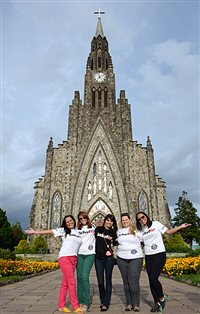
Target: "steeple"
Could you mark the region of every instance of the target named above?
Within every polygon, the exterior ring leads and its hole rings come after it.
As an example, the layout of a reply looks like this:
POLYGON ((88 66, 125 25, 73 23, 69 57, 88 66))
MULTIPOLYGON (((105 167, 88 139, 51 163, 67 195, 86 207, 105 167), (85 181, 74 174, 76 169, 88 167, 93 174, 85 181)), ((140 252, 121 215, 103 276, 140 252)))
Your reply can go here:
POLYGON ((99 10, 94 13, 99 15, 98 18, 96 30, 96 33, 91 42, 91 50, 88 57, 86 69, 85 82, 84 104, 92 109, 98 109, 99 113, 103 108, 115 105, 115 76, 113 72, 112 58, 109 53, 109 45, 105 35, 104 34, 100 14, 105 14, 99 10))
POLYGON ((104 36, 103 29, 101 21, 101 20, 100 16, 98 19, 96 31, 95 37, 97 38, 99 35, 103 38, 104 36))

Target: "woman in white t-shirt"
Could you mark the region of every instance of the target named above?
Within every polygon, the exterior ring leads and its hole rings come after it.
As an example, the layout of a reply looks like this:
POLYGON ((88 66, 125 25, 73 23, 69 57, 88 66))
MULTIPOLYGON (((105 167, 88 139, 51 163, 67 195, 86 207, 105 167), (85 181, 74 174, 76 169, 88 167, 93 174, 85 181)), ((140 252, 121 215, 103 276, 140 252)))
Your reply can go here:
POLYGON ((78 228, 82 241, 82 243, 79 249, 78 255, 77 270, 77 291, 79 304, 83 311, 87 311, 89 307, 90 303, 90 286, 89 277, 91 269, 94 263, 95 251, 95 226, 92 224, 86 211, 80 211, 78 215, 78 228))
POLYGON ((82 242, 79 232, 75 229, 76 225, 76 222, 73 216, 69 215, 66 215, 63 220, 61 227, 56 229, 46 230, 38 230, 30 229, 25 231, 28 235, 35 234, 46 234, 53 235, 56 237, 60 236, 62 239, 62 244, 61 248, 59 252, 58 261, 59 266, 62 272, 62 282, 60 290, 59 298, 58 303, 59 312, 70 313, 72 312, 65 306, 66 302, 66 297, 68 293, 69 299, 74 313, 83 313, 79 305, 76 293, 76 282, 74 273, 76 268, 77 260, 77 254, 80 246, 82 242))
POLYGON ((162 310, 165 306, 167 299, 168 301, 168 296, 163 293, 163 289, 161 284, 158 278, 165 264, 166 260, 166 252, 162 236, 164 234, 172 234, 182 229, 188 227, 192 224, 185 223, 181 225, 174 228, 169 229, 162 224, 158 221, 151 221, 149 217, 143 212, 138 212, 136 216, 136 220, 137 228, 141 231, 143 236, 145 256, 145 260, 147 272, 149 278, 149 282, 152 295, 155 303, 152 308, 150 312, 162 312, 162 310))
POLYGON ((141 245, 142 237, 141 232, 138 232, 129 214, 124 212, 121 216, 121 222, 122 228, 117 231, 117 240, 118 244, 117 257, 117 264, 121 273, 123 281, 124 287, 124 291, 127 305, 124 311, 129 311, 140 312, 140 291, 139 280, 143 262, 143 253, 141 245))

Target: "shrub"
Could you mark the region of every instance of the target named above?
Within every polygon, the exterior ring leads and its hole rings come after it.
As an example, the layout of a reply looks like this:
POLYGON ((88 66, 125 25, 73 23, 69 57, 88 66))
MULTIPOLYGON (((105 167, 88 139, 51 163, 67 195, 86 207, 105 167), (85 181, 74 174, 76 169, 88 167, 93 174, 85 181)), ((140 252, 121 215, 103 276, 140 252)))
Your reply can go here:
POLYGON ((23 239, 25 240, 20 240, 19 244, 15 247, 15 253, 19 254, 28 253, 32 253, 32 250, 30 244, 26 241, 28 240, 23 239))
POLYGON ((7 249, 8 250, 0 248, 0 259, 9 260, 15 260, 16 258, 15 253, 7 249))
POLYGON ((187 255, 188 256, 195 257, 196 256, 200 256, 200 248, 194 250, 192 249, 190 249, 187 255))
POLYGON ((169 237, 164 236, 164 242, 166 249, 167 252, 187 253, 190 250, 188 246, 184 241, 181 235, 177 233, 169 237))
POLYGON ((32 253, 47 253, 48 251, 48 246, 45 240, 42 236, 38 236, 40 237, 35 238, 33 242, 32 249, 32 253))

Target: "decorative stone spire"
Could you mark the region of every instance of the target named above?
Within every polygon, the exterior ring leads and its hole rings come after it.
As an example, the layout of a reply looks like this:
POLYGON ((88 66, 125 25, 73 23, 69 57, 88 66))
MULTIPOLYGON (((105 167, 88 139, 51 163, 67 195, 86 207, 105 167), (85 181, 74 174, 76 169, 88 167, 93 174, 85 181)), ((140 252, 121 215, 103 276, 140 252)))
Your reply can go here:
POLYGON ((152 150, 153 150, 150 138, 151 137, 147 136, 147 149, 152 150))
POLYGON ((47 149, 49 150, 53 148, 53 139, 54 138, 50 137, 49 144, 48 143, 48 148, 47 149))

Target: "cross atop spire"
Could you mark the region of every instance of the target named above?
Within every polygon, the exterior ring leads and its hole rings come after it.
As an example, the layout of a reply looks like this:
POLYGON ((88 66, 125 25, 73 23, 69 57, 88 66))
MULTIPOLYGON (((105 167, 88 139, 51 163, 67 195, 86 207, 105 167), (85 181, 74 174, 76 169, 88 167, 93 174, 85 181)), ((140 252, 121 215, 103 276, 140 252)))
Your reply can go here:
POLYGON ((99 8, 99 10, 94 12, 94 14, 98 14, 98 18, 102 17, 101 16, 101 14, 105 14, 105 12, 100 10, 99 8))
POLYGON ((98 17, 98 21, 96 31, 95 37, 97 38, 99 34, 103 39, 104 36, 103 29, 101 21, 101 16, 100 16, 101 14, 105 14, 105 13, 104 11, 100 11, 100 8, 99 11, 95 11, 94 14, 98 14, 99 16, 98 17))

